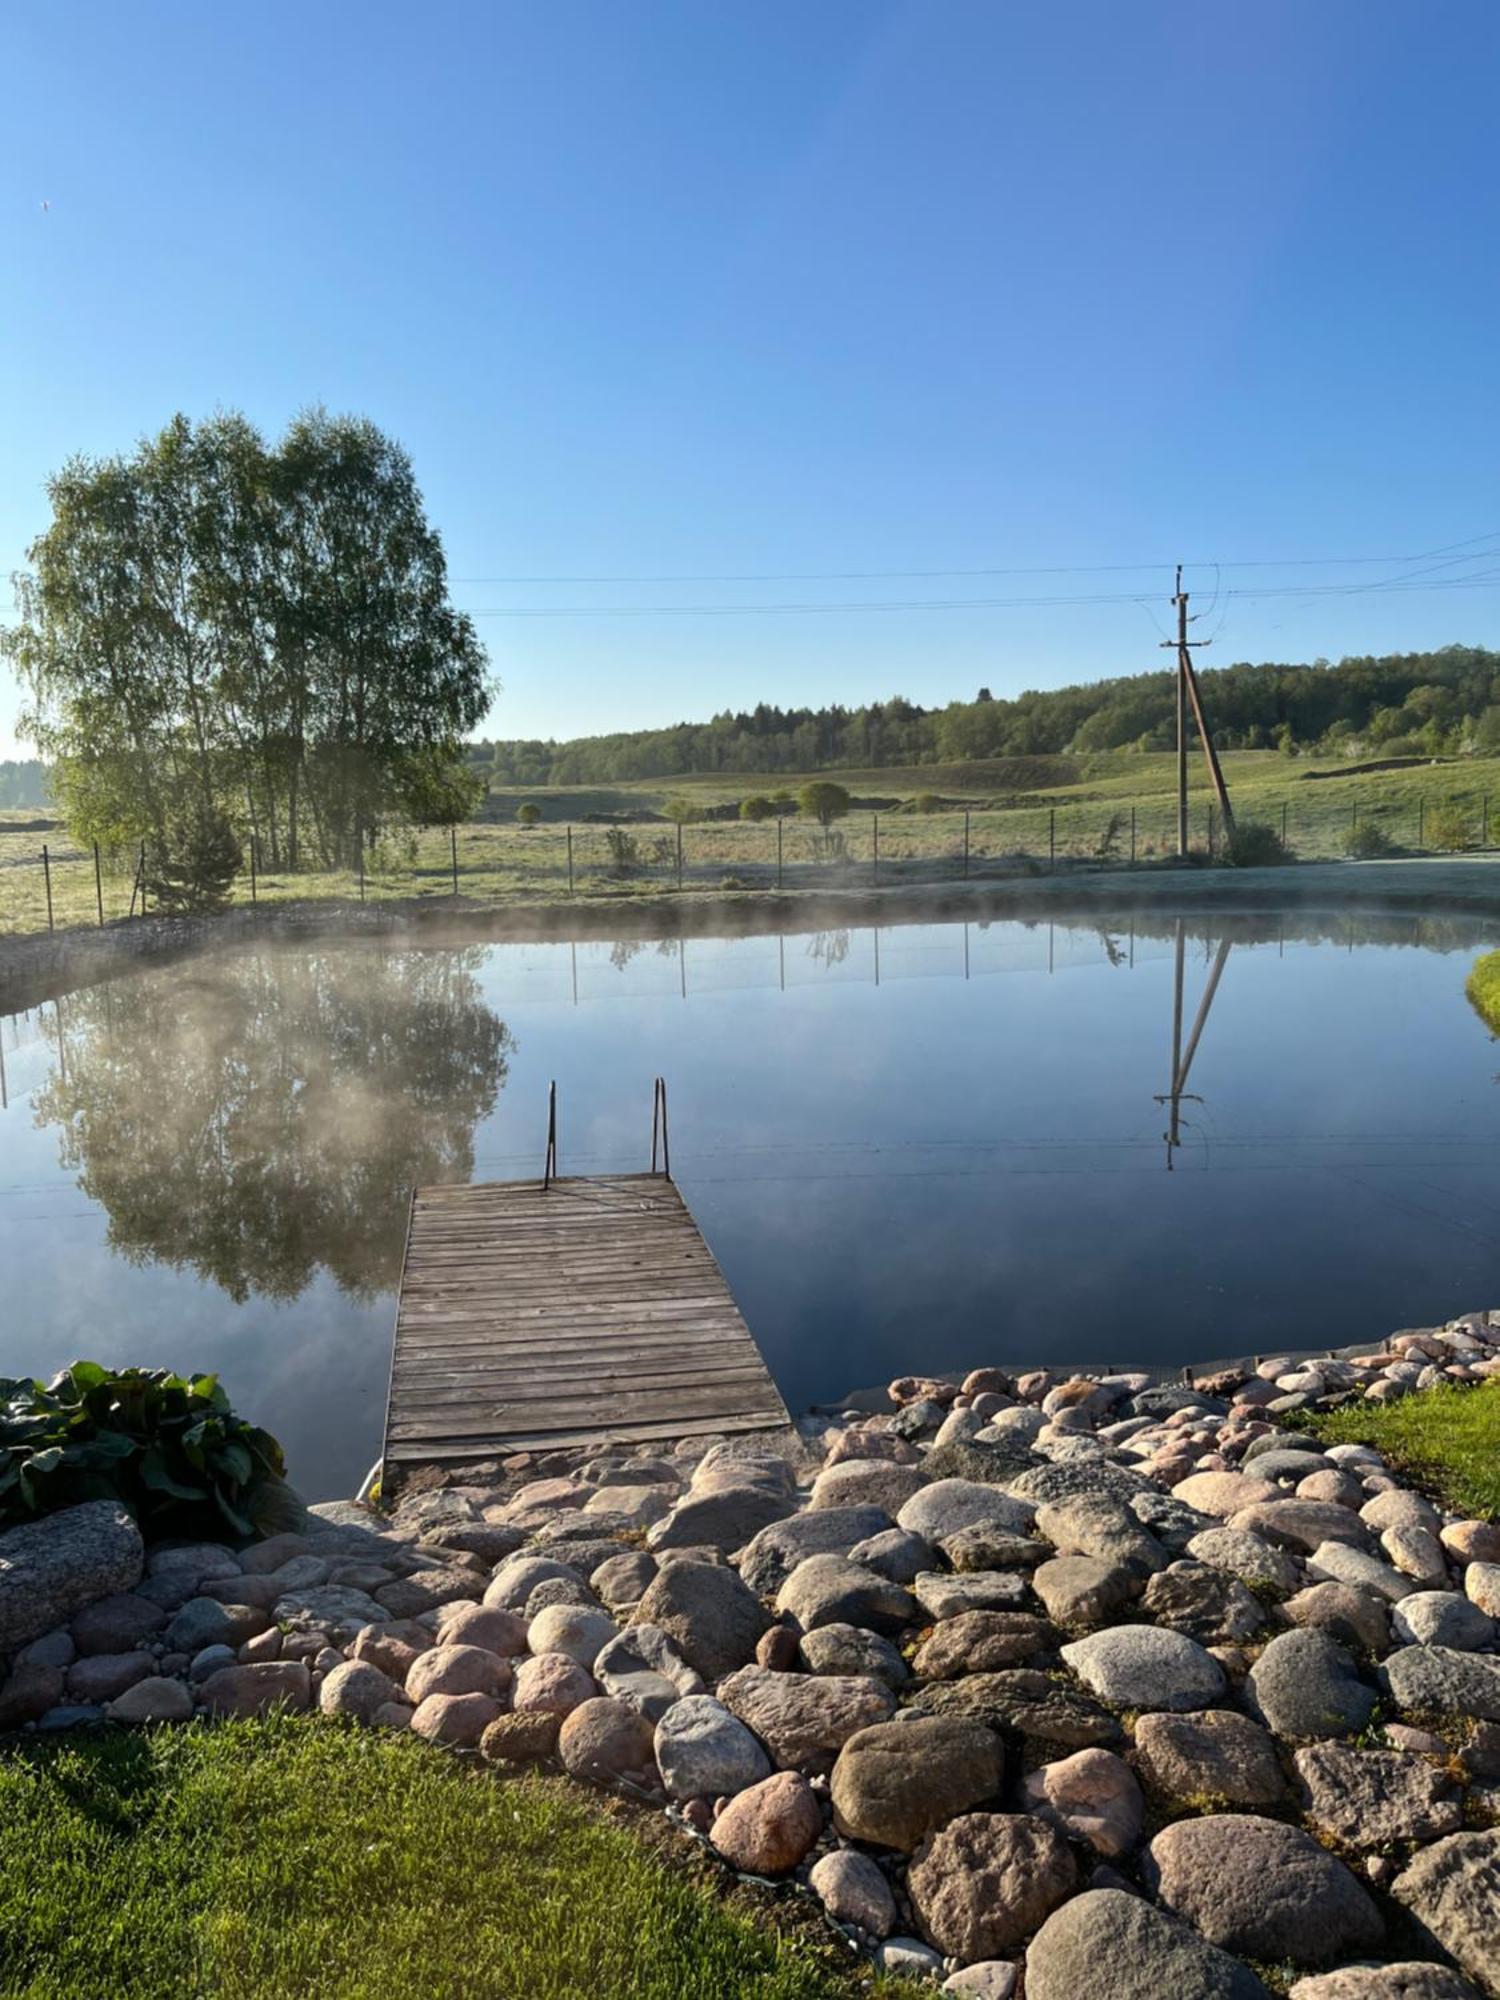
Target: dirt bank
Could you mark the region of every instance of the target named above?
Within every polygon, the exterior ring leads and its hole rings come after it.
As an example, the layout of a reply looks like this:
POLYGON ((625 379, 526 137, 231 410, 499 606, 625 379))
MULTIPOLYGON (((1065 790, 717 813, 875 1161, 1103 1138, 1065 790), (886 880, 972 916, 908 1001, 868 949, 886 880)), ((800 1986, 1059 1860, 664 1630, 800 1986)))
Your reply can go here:
POLYGON ((1500 920, 1500 858, 1483 857, 1305 864, 1266 870, 1184 868, 1092 869, 985 880, 810 891, 752 892, 710 891, 495 904, 434 897, 365 903, 328 899, 237 907, 217 917, 125 919, 104 926, 0 938, 0 1010, 11 1011, 150 962, 169 960, 227 944, 330 939, 408 940, 413 943, 582 941, 796 932, 880 923, 1002 919, 1084 918, 1116 923, 1135 913, 1160 916, 1214 913, 1330 915, 1359 911, 1500 920))

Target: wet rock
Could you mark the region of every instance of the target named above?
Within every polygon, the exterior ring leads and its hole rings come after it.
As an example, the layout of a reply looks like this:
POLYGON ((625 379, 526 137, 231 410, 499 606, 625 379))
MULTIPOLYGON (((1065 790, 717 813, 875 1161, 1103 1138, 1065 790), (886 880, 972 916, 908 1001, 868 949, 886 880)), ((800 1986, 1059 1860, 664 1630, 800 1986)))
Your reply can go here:
POLYGON ((1440 1948, 1490 1995, 1500 1993, 1500 1955, 1496 1935, 1496 1913, 1500 1908, 1500 1830, 1452 1834, 1419 1852, 1392 1884, 1392 1894, 1440 1948))
POLYGON ((830 1788, 836 1829, 846 1836, 876 1845, 910 1851, 944 1823, 999 1794, 1004 1774, 1003 1746, 993 1731, 978 1722, 934 1717, 894 1721, 860 1730, 846 1741, 834 1766, 830 1788))
POLYGON ((1078 1876, 1072 1854, 1062 1836, 1042 1821, 1026 1815, 974 1813, 953 1820, 919 1848, 908 1873, 908 1891, 923 1935, 942 1952, 964 1961, 998 1957, 1027 1938, 1073 1892, 1078 1876))
POLYGON ((1143 1579, 1137 1570, 1089 1556, 1060 1556, 1043 1563, 1032 1576, 1032 1586, 1053 1621, 1069 1630, 1084 1631, 1107 1623, 1142 1590, 1143 1579))
POLYGON ((511 1705, 515 1713, 544 1712, 564 1716, 597 1692, 593 1679, 577 1662, 563 1654, 544 1654, 519 1661, 515 1666, 511 1705))
POLYGON ((933 1683, 923 1688, 909 1707, 917 1713, 970 1717, 998 1730, 1009 1730, 1042 1745, 1069 1749, 1120 1743, 1124 1734, 1117 1719, 1073 1687, 1035 1669, 1010 1669, 995 1673, 971 1675, 950 1683, 933 1683))
POLYGON ((607 1784, 624 1777, 648 1776, 654 1772, 654 1725, 632 1705, 605 1695, 583 1701, 562 1720, 558 1738, 558 1751, 569 1775, 607 1784))
POLYGON ((511 1667, 509 1662, 483 1648, 459 1644, 444 1644, 421 1654, 407 1673, 404 1687, 407 1698, 414 1703, 420 1703, 429 1696, 453 1696, 476 1693, 497 1697, 508 1691, 511 1683, 511 1667))
POLYGON ((793 1771, 781 1771, 736 1795, 715 1821, 710 1835, 711 1844, 734 1867, 757 1875, 784 1874, 803 1860, 822 1832, 822 1815, 816 1796, 804 1777, 793 1771))
POLYGON ((139 1680, 105 1706, 105 1717, 113 1721, 133 1724, 186 1721, 194 1714, 193 1694, 181 1679, 153 1675, 139 1680))
POLYGON ((1395 1751, 1355 1750, 1343 1744, 1324 1742, 1296 1751, 1294 1761, 1301 1785, 1305 1817, 1313 1829, 1353 1848, 1379 1848, 1393 1842, 1427 1841, 1458 1831, 1462 1818, 1459 1789, 1445 1771, 1417 1757, 1395 1751))
POLYGON ((1225 1679, 1220 1665, 1194 1640, 1175 1632, 1148 1626, 1116 1626, 1064 1646, 1061 1656, 1096 1697, 1115 1706, 1139 1710, 1190 1710, 1210 1707, 1225 1693, 1225 1679))
POLYGON ((1167 1910, 1190 1921, 1213 1945, 1259 1961, 1317 1968, 1349 1954, 1380 1947, 1385 1926, 1372 1899, 1346 1867, 1302 1830, 1260 1816, 1232 1814, 1180 1821, 1162 1830, 1149 1845, 1147 1881, 1167 1910))
POLYGON ((682 1697, 660 1718, 655 1730, 654 1753, 666 1790, 675 1799, 732 1796, 770 1776, 772 1767, 765 1751, 751 1731, 712 1696, 701 1694, 682 1697))
POLYGON ((1024 1793, 1027 1808, 1071 1838, 1085 1843, 1100 1855, 1115 1859, 1132 1851, 1139 1840, 1143 1822, 1143 1800, 1134 1775, 1121 1758, 1102 1748, 1088 1748, 1037 1769, 1026 1778, 1024 1793))
POLYGON ((500 1715, 500 1703, 492 1697, 478 1691, 459 1694, 433 1693, 422 1699, 412 1711, 409 1725, 413 1733, 430 1742, 458 1747, 477 1747, 486 1730, 500 1715))
POLYGON ((1154 1713, 1140 1717, 1135 1730, 1136 1764, 1150 1787, 1177 1804, 1212 1802, 1238 1808, 1272 1808, 1284 1803, 1286 1787, 1273 1740, 1260 1725, 1233 1711, 1213 1709, 1190 1715, 1154 1713))
POLYGON ((1390 1645, 1390 1605, 1385 1599, 1342 1582, 1329 1581, 1313 1584, 1288 1598, 1281 1607, 1282 1614, 1297 1626, 1322 1632, 1337 1643, 1354 1646, 1375 1655, 1383 1654, 1390 1645))
POLYGON ((372 1724, 380 1708, 391 1703, 403 1703, 406 1699, 401 1688, 387 1675, 367 1661, 351 1660, 326 1673, 318 1691, 318 1705, 323 1714, 345 1716, 366 1724, 372 1724))
POLYGON ((856 1926, 870 1936, 883 1939, 893 1928, 897 1915, 894 1897, 885 1876, 871 1858, 852 1849, 835 1849, 816 1862, 809 1873, 809 1883, 829 1916, 839 1923, 856 1926))
POLYGON ((1266 1647, 1250 1672, 1248 1696, 1259 1717, 1277 1735, 1296 1739, 1348 1737, 1357 1734, 1367 1723, 1376 1703, 1375 1691, 1363 1682, 1348 1655, 1320 1630, 1295 1630, 1279 1635, 1266 1647))
POLYGON ((948 1680, 968 1673, 996 1671, 1008 1666, 1020 1665, 1055 1645, 1058 1635, 1048 1623, 1027 1613, 1000 1611, 972 1611, 939 1622, 913 1658, 913 1670, 923 1680, 948 1680))
POLYGON ((800 1647, 801 1658, 808 1671, 815 1674, 874 1677, 894 1689, 903 1686, 910 1677, 906 1662, 890 1642, 876 1634, 851 1625, 834 1624, 820 1627, 804 1635, 800 1647))
POLYGON ((305 1662, 281 1661, 225 1666, 208 1676, 199 1689, 199 1699, 210 1714, 243 1716, 264 1714, 280 1706, 303 1712, 311 1706, 311 1676, 305 1662))
POLYGON ((556 1750, 562 1717, 553 1711, 535 1710, 529 1712, 502 1714, 486 1725, 479 1740, 479 1749, 487 1761, 497 1763, 530 1763, 550 1757, 556 1750))
POLYGON ((725 1679, 717 1691, 723 1704, 767 1745, 778 1766, 816 1772, 830 1769, 837 1753, 855 1731, 889 1719, 896 1705, 893 1693, 883 1682, 867 1678, 776 1673, 760 1667, 745 1667, 725 1679))
POLYGON ((689 1665, 710 1683, 752 1659, 756 1643, 771 1621, 761 1601, 732 1569, 717 1565, 683 1561, 665 1566, 644 1593, 638 1608, 638 1619, 662 1629, 689 1665))
POLYGON ((1253 1637, 1265 1623, 1266 1613, 1259 1601, 1238 1580, 1211 1566, 1191 1560, 1175 1562, 1148 1581, 1142 1600, 1142 1609, 1154 1622, 1193 1637, 1206 1645, 1240 1643, 1253 1637))
POLYGON ((144 1545, 133 1518, 114 1501, 94 1501, 63 1509, 0 1534, 0 1653, 9 1653, 62 1624, 85 1605, 97 1599, 130 1591, 142 1576, 144 1545))
POLYGON ((824 1624, 849 1624, 887 1635, 895 1634, 917 1619, 918 1607, 910 1592, 876 1572, 832 1553, 808 1556, 790 1573, 776 1597, 776 1609, 808 1632, 824 1624))
POLYGON ((1414 1645, 1393 1651, 1378 1672, 1382 1689, 1401 1712, 1419 1717, 1471 1718, 1500 1723, 1500 1660, 1439 1645, 1414 1645))
POLYGON ((1098 2000, 1269 2000, 1268 1990, 1248 1968, 1208 1943, 1193 1929, 1131 1894, 1108 1888, 1091 1890, 1069 1901, 1047 1919, 1032 1941, 1026 1956, 1026 2000, 1080 2000, 1083 1995, 1096 1995, 1098 2000))

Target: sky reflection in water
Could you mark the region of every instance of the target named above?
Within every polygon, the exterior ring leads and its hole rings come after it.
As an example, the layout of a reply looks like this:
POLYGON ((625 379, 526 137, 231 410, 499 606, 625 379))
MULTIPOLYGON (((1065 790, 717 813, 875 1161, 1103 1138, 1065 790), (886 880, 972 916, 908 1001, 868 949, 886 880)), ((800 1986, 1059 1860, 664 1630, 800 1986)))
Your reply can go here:
POLYGON ((234 1400, 284 1438, 296 1481, 310 1498, 349 1492, 378 1451, 408 1183, 525 1177, 540 1168, 547 1081, 558 1079, 564 1172, 645 1167, 654 1074, 670 1086, 673 1168, 793 1409, 905 1371, 1011 1360, 1167 1363, 1371 1336, 1500 1299, 1500 1059, 1461 991, 1468 964, 1494 927, 1412 919, 1189 920, 1184 929, 1180 1049, 1185 1059, 1216 959, 1221 970, 1187 1076, 1168 1172, 1176 954, 1172 920, 1155 913, 1118 929, 973 923, 664 943, 241 951, 132 975, 0 1023, 7 1105, 0 1115, 1 1370, 45 1374, 76 1356, 220 1370, 234 1400))

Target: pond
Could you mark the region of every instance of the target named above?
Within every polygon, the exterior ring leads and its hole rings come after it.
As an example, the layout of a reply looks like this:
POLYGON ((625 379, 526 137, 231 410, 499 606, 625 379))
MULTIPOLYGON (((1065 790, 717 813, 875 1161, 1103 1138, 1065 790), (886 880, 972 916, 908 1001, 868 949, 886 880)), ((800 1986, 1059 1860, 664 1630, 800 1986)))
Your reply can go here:
POLYGON ((242 949, 133 973, 0 1022, 4 1107, 0 1112, 0 1372, 47 1375, 73 1357, 219 1371, 235 1403, 284 1439, 294 1480, 309 1499, 349 1494, 378 1453, 409 1184, 528 1177, 541 1167, 548 1080, 558 1080, 562 1171, 636 1170, 648 1164, 652 1077, 669 1081, 673 1170, 793 1411, 901 1373, 1010 1361, 1163 1365, 1367 1338, 1500 1300, 1500 1055, 1462 995, 1471 955, 1497 941, 1500 926, 1455 919, 1169 918, 1156 911, 1112 927, 994 921, 661 942, 242 949))

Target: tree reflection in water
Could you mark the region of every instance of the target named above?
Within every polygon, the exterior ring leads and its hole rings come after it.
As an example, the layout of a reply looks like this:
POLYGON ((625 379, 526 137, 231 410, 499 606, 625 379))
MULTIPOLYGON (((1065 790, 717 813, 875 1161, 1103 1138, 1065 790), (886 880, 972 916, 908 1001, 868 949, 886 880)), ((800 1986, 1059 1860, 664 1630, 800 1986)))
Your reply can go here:
POLYGON ((493 1110, 514 1044, 507 1028, 484 1002, 476 974, 484 953, 478 948, 426 952, 310 951, 226 954, 69 995, 48 1033, 61 1044, 52 1076, 34 1097, 36 1123, 59 1125, 61 1161, 108 1214, 110 1245, 134 1263, 163 1262, 212 1280, 238 1303, 255 1293, 283 1301, 297 1297, 322 1267, 352 1296, 365 1302, 394 1286, 399 1276, 409 1187, 471 1177, 474 1128, 493 1110))

